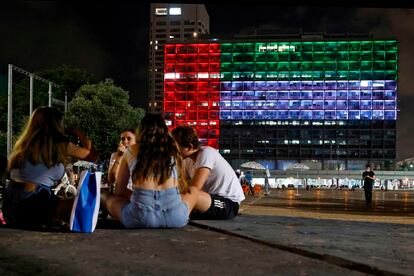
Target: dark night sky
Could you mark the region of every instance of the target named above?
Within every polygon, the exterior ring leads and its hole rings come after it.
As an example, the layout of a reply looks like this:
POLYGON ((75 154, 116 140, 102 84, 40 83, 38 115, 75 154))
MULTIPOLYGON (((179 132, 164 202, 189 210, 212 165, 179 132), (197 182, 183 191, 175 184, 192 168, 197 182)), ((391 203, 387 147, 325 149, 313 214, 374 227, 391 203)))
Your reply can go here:
MULTIPOLYGON (((149 22, 149 4, 136 1, 70 2, 37 1, 13 3, 9 1, 0 8, 0 73, 7 74, 7 64, 11 63, 26 70, 31 71, 54 68, 62 64, 75 66, 91 73, 99 79, 109 77, 114 79, 116 84, 130 92, 131 102, 136 106, 145 107, 147 99, 146 92, 148 88, 147 81, 149 22)), ((360 33, 369 32, 376 38, 395 38, 399 40, 400 54, 399 59, 399 83, 398 146, 397 151, 398 159, 414 156, 414 122, 411 118, 414 110, 414 12, 413 6, 399 5, 393 1, 392 5, 384 6, 353 4, 358 1, 336 2, 335 6, 327 6, 313 2, 309 6, 305 1, 299 2, 296 6, 262 4, 250 5, 233 2, 223 4, 215 2, 206 4, 210 19, 210 33, 215 34, 252 34, 255 29, 273 30, 278 33, 297 33, 301 28, 303 32, 321 32, 336 33, 351 32, 360 33)))

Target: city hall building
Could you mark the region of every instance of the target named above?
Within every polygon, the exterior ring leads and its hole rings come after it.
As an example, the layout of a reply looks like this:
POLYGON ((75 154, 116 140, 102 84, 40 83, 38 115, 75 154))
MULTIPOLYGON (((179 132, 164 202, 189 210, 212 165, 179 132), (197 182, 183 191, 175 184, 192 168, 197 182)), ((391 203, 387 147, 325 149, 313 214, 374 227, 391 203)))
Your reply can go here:
POLYGON ((291 163, 301 162, 314 169, 361 170, 368 162, 377 170, 393 169, 396 156, 396 124, 397 114, 398 46, 396 40, 378 40, 370 38, 330 37, 321 35, 320 37, 279 39, 211 40, 180 43, 166 43, 164 49, 164 112, 167 122, 171 128, 182 124, 195 126, 204 144, 217 148, 220 152, 235 168, 248 161, 254 160, 266 165, 270 169, 284 170, 291 163))

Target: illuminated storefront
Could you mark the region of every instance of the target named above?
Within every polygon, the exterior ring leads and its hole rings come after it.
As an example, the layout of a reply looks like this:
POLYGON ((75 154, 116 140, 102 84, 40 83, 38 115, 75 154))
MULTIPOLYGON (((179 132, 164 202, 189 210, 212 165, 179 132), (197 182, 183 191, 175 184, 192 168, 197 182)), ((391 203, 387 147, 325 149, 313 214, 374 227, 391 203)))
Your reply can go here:
POLYGON ((282 161, 322 160, 322 168, 350 169, 371 161, 383 167, 395 160, 396 136, 398 57, 397 40, 353 40, 349 41, 283 41, 182 44, 166 44, 164 52, 164 110, 167 121, 172 128, 181 124, 195 125, 204 143, 220 149, 221 153, 235 166, 248 160, 262 160, 272 168, 283 168, 282 161))

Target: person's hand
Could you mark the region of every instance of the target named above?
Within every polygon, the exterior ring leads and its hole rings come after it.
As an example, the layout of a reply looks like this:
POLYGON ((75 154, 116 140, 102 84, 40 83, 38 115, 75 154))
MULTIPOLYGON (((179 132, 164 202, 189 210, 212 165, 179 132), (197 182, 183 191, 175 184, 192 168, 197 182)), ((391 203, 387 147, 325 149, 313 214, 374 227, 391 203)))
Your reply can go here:
POLYGON ((125 152, 127 148, 123 143, 119 143, 117 151, 118 151, 118 155, 121 156, 122 156, 124 152, 125 152))

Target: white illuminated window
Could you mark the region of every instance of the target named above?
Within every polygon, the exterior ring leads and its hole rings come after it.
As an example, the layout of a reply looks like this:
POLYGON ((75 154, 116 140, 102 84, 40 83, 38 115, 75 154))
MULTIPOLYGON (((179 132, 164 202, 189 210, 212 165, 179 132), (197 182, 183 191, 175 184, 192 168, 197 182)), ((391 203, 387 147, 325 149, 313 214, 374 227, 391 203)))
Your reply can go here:
POLYGON ((167 8, 156 8, 155 11, 155 15, 167 15, 167 8))
POLYGON ((170 8, 169 10, 169 14, 172 15, 181 15, 181 8, 170 8))
POLYGON ((178 73, 165 73, 164 75, 164 79, 178 79, 180 78, 180 74, 178 73))

